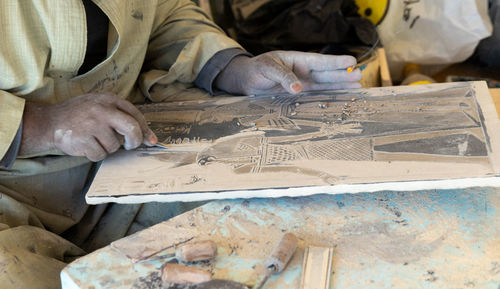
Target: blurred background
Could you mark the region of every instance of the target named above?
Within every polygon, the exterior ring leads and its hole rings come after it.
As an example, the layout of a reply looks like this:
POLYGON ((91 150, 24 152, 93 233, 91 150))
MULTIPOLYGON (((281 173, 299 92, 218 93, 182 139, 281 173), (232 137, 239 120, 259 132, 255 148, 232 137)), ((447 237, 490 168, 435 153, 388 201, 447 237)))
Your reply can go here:
POLYGON ((255 55, 272 50, 280 49, 318 52, 328 54, 349 54, 355 56, 363 66, 363 87, 455 81, 486 80, 490 88, 500 88, 500 0, 410 0, 400 1, 378 0, 195 0, 214 21, 251 53, 255 55))

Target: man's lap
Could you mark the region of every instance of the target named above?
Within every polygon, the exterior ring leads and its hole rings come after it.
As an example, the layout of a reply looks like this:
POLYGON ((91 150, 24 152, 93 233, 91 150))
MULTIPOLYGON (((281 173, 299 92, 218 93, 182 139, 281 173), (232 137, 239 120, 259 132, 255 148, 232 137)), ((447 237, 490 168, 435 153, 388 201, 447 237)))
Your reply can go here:
POLYGON ((0 270, 0 284, 9 284, 4 288, 56 288, 60 287, 59 272, 64 266, 75 258, 107 245, 111 242, 192 209, 203 203, 175 203, 117 204, 90 206, 85 203, 84 194, 90 183, 93 168, 92 163, 65 156, 38 159, 32 162, 25 160, 15 165, 12 171, 0 171, 0 270))

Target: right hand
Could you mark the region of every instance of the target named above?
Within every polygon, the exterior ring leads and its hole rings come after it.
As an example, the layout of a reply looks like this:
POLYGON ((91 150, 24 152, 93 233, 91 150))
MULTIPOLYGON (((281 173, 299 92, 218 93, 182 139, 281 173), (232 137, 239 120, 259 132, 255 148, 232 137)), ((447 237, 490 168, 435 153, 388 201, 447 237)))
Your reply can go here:
POLYGON ((92 161, 98 161, 103 159, 108 155, 118 150, 121 146, 120 135, 124 137, 124 147, 128 150, 136 148, 143 143, 149 146, 155 145, 157 138, 149 128, 144 117, 138 109, 129 102, 111 94, 85 94, 57 104, 39 104, 30 102, 26 103, 23 119, 23 132, 19 155, 26 155, 56 149, 73 156, 83 156, 92 161))

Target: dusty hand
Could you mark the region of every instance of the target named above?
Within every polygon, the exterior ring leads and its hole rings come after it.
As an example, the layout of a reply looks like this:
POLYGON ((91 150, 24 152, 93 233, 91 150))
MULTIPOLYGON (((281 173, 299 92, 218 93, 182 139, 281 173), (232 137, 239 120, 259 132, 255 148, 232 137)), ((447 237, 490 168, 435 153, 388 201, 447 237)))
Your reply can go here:
POLYGON ((143 115, 129 102, 111 94, 89 94, 79 96, 58 104, 46 104, 26 103, 23 119, 23 133, 20 150, 21 155, 36 153, 53 149, 57 149, 69 155, 86 157, 92 161, 102 160, 105 156, 118 150, 120 146, 120 134, 125 138, 124 148, 129 149, 137 148, 141 143, 152 145, 156 143, 157 139, 153 132, 149 129, 143 115))
POLYGON ((323 90, 356 88, 360 88, 361 73, 358 69, 348 74, 346 69, 356 64, 356 58, 349 56, 338 56, 290 51, 272 51, 255 57, 239 56, 233 59, 215 80, 215 85, 218 89, 235 94, 245 94, 250 95, 282 92, 286 92, 294 94, 303 91, 323 90))

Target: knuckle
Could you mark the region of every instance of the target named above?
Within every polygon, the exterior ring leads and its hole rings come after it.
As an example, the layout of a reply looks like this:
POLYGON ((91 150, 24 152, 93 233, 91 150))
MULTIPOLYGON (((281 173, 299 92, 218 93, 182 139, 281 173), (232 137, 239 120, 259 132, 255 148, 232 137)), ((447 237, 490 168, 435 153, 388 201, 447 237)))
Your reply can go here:
POLYGON ((262 64, 266 65, 275 66, 276 64, 275 60, 274 62, 275 57, 271 54, 269 53, 265 53, 267 54, 263 54, 259 56, 258 56, 257 60, 262 64))
POLYGON ((131 145, 133 146, 133 148, 139 147, 138 146, 142 143, 143 139, 142 133, 140 133, 131 138, 131 143, 132 141, 131 145))
POLYGON ((119 140, 117 137, 113 136, 109 137, 109 135, 107 138, 103 139, 103 147, 105 148, 106 152, 111 153, 115 152, 119 149, 121 145, 119 140))
POLYGON ((105 152, 101 151, 99 152, 91 152, 87 154, 87 158, 92 161, 95 162, 103 160, 106 156, 107 154, 105 152))
POLYGON ((119 149, 121 145, 119 141, 117 140, 116 140, 110 145, 109 150, 110 153, 116 152, 119 149))
POLYGON ((131 150, 136 148, 140 146, 142 142, 142 139, 140 140, 133 138, 132 138, 125 142, 124 148, 127 150, 131 150))
POLYGON ((289 71, 291 70, 287 71, 286 76, 287 80, 290 81, 296 81, 297 79, 296 75, 291 71, 289 71))
POLYGON ((140 134, 142 135, 142 133, 140 127, 137 123, 131 123, 127 125, 125 129, 126 129, 126 133, 132 136, 136 136, 140 134))
POLYGON ((126 147, 128 149, 132 149, 137 147, 141 144, 143 140, 143 136, 141 131, 139 129, 138 131, 134 131, 134 132, 129 134, 127 138, 126 147))
POLYGON ((339 66, 344 67, 346 67, 354 65, 357 63, 356 58, 352 56, 338 56, 337 60, 339 64, 339 66))

